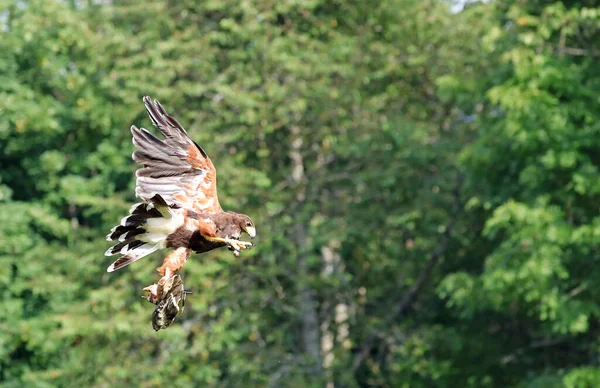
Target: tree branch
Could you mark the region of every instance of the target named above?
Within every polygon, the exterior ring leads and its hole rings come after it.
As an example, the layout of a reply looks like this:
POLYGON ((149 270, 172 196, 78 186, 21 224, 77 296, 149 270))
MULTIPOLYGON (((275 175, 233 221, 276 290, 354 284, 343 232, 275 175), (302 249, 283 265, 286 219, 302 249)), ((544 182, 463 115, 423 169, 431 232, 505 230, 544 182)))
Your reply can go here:
POLYGON ((600 57, 600 52, 593 49, 587 49, 575 47, 569 47, 563 46, 560 44, 557 46, 553 46, 552 49, 555 52, 561 57, 566 54, 572 56, 582 56, 595 57, 600 57))
POLYGON ((526 346, 516 349, 513 353, 503 356, 500 361, 501 364, 504 365, 508 364, 514 361, 521 355, 525 352, 530 349, 537 349, 549 347, 561 344, 567 341, 569 338, 559 338, 555 339, 549 338, 551 339, 546 339, 532 342, 532 343, 526 346))

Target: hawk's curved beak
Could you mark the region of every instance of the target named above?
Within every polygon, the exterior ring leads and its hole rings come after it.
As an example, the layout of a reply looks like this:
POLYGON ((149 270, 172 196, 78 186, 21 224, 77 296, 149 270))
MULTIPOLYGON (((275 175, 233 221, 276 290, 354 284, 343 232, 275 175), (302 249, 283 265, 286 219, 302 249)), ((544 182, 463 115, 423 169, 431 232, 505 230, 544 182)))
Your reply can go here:
POLYGON ((254 238, 256 236, 256 232, 255 227, 247 227, 246 229, 246 233, 252 238, 254 238))

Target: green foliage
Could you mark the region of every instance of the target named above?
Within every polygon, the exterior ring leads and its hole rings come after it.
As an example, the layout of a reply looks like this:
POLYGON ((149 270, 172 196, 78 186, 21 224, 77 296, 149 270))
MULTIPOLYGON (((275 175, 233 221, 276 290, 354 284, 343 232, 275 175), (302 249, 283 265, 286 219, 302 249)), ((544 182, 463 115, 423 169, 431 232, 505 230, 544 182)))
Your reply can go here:
POLYGON ((447 1, 388 0, 379 2, 324 0, 268 1, 214 0, 81 2, 8 0, 0 3, 0 263, 0 386, 267 386, 506 387, 596 387, 600 382, 597 363, 600 274, 594 263, 599 260, 600 140, 600 9, 592 1, 570 2, 508 1, 470 4, 460 13, 451 13, 447 1), (153 333, 150 323, 152 307, 140 297, 142 287, 155 280, 162 252, 114 274, 106 274, 105 235, 135 202, 130 124, 151 128, 140 100, 146 93, 160 100, 211 156, 219 172, 219 193, 224 209, 248 213, 258 226, 258 247, 235 258, 225 250, 191 257, 182 273, 187 288, 193 289, 183 315, 169 330, 153 333))

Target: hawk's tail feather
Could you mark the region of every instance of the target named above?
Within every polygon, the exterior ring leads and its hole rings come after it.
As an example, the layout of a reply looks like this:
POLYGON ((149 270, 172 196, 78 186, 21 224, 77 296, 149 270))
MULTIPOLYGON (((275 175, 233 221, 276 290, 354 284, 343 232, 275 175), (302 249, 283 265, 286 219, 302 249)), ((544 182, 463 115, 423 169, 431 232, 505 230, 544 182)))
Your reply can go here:
POLYGON ((130 251, 132 251, 140 247, 146 243, 139 240, 127 240, 119 243, 109 248, 105 253, 106 256, 111 256, 119 253, 126 254, 130 251))
POLYGON ((130 227, 119 225, 112 229, 111 232, 107 236, 107 241, 118 241, 123 242, 132 238, 139 234, 145 233, 146 230, 143 228, 143 224, 138 225, 128 226, 130 227))
POLYGON ((162 196, 155 194, 143 198, 146 202, 133 205, 129 212, 129 216, 123 218, 119 225, 115 226, 107 236, 107 240, 117 242, 105 252, 106 257, 118 254, 124 255, 107 268, 107 272, 112 272, 124 267, 156 251, 165 247, 168 236, 184 224, 184 218, 181 212, 169 206, 162 196))
POLYGON ((107 272, 113 272, 131 264, 148 255, 154 252, 160 248, 160 244, 155 244, 145 243, 138 241, 134 241, 134 243, 142 243, 131 250, 123 252, 123 250, 120 252, 125 254, 114 262, 107 268, 107 272))
POLYGON ((154 218, 162 218, 163 214, 156 208, 155 204, 159 206, 166 204, 162 198, 152 198, 153 202, 135 204, 129 210, 130 215, 122 219, 120 224, 114 227, 107 236, 107 240, 112 241, 118 241, 118 243, 108 249, 105 253, 106 256, 121 254, 123 255, 107 268, 107 272, 112 272, 124 267, 152 253, 161 247, 160 241, 146 241, 145 234, 148 232, 147 227, 148 220, 154 218))
POLYGON ((110 232, 105 238, 109 241, 119 241, 123 242, 132 238, 138 235, 146 232, 145 224, 147 223, 148 219, 155 218, 163 218, 164 214, 156 206, 164 207, 168 206, 162 197, 156 195, 147 202, 149 203, 138 203, 132 206, 129 211, 130 215, 122 219, 119 225, 112 228, 110 232))

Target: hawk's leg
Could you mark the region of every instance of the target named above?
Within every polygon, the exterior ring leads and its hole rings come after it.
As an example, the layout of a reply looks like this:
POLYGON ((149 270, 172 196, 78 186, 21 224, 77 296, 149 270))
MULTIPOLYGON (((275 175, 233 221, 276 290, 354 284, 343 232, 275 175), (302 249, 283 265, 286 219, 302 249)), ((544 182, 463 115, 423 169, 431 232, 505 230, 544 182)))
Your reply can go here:
POLYGON ((167 280, 171 278, 185 263, 192 253, 190 249, 181 247, 177 249, 166 256, 161 267, 158 267, 157 270, 162 276, 158 283, 152 285, 144 288, 143 290, 149 293, 145 298, 152 303, 158 303, 159 295, 162 295, 163 290, 163 286, 167 280))
POLYGON ((187 260, 191 255, 192 251, 188 248, 181 247, 170 253, 164 260, 162 266, 157 268, 157 270, 164 278, 169 278, 183 266, 187 260))
POLYGON ((210 240, 208 241, 223 243, 227 245, 232 248, 233 248, 234 251, 239 251, 244 249, 248 249, 254 245, 253 243, 249 242, 243 241, 227 238, 213 237, 209 237, 205 236, 205 239, 210 240))

